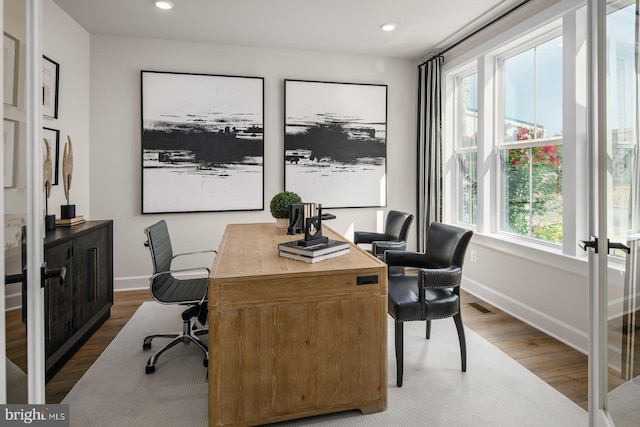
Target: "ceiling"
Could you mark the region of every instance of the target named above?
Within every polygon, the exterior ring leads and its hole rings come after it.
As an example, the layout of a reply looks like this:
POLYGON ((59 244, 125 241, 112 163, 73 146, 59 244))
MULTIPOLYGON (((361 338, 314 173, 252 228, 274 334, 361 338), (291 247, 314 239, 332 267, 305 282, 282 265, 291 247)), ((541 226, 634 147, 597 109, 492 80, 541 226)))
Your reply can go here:
POLYGON ((413 59, 419 59, 438 50, 459 39, 514 5, 520 0, 458 0, 449 2, 440 0, 173 0, 175 7, 169 11, 158 10, 150 0, 53 0, 56 4, 91 34, 100 34, 234 45, 292 49, 413 59), (395 23, 398 29, 389 33, 381 31, 380 25, 390 22, 395 23))

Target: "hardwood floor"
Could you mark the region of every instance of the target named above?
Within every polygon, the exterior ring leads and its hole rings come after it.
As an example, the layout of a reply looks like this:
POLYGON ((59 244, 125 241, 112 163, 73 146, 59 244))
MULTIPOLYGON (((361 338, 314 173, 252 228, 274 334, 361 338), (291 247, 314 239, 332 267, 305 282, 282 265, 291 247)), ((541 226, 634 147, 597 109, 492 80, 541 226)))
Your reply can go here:
MULTIPOLYGON (((111 309, 111 315, 105 322, 51 379, 46 383, 46 402, 51 403, 58 403, 62 400, 75 384, 90 367, 119 332, 143 302, 152 300, 148 290, 135 291, 114 292, 114 304, 111 309)), ((7 357, 26 372, 27 368, 26 347, 26 336, 25 327, 20 318, 20 310, 15 310, 6 313, 7 343, 7 357)))
MULTIPOLYGON (((586 410, 588 393, 587 356, 527 325, 490 305, 463 291, 462 299, 463 303, 462 311, 464 324, 489 341, 563 394, 586 410)), ((94 362, 142 303, 151 299, 148 290, 138 291, 116 292, 110 318, 103 324, 46 385, 46 398, 48 403, 59 403, 84 373, 94 362)), ((8 312, 6 317, 7 335, 7 356, 25 371, 26 369, 26 344, 25 329, 20 320, 20 310, 8 312)))

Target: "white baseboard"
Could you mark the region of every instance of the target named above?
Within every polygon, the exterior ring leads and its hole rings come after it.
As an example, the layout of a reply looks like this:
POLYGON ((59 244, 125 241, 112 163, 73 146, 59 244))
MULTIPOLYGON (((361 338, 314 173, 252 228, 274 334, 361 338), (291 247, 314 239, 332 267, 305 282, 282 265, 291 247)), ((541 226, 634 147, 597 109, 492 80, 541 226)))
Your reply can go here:
POLYGON ((22 300, 21 293, 14 293, 10 294, 6 294, 5 297, 5 311, 8 311, 17 309, 21 307, 22 305, 22 300))
POLYGON ((149 289, 149 276, 139 276, 137 277, 126 277, 114 278, 114 292, 123 291, 136 290, 149 289))
POLYGON ((532 326, 550 336, 568 345, 578 351, 584 354, 588 354, 588 344, 589 340, 588 333, 579 330, 574 327, 548 315, 494 290, 478 282, 468 278, 463 278, 463 289, 473 295, 487 302, 514 317, 532 326))

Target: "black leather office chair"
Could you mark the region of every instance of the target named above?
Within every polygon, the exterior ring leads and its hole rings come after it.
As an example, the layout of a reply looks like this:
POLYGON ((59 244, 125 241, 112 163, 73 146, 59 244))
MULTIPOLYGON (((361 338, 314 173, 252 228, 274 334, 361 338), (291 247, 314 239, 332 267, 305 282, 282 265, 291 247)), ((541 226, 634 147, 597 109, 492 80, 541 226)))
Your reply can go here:
POLYGON ((389 266, 417 267, 417 274, 388 275, 388 312, 395 320, 395 345, 397 369, 397 385, 401 388, 403 379, 403 322, 426 320, 426 338, 430 339, 431 320, 453 317, 457 330, 460 346, 462 371, 466 373, 466 345, 463 325, 460 310, 460 286, 465 253, 473 233, 472 231, 449 225, 434 222, 430 225, 427 235, 426 249, 425 253, 398 251, 386 251, 385 260, 389 266))
POLYGON ((173 270, 171 268, 172 260, 179 256, 210 252, 217 253, 213 250, 185 253, 174 255, 166 222, 162 220, 143 230, 147 236, 145 246, 149 248, 153 265, 153 274, 150 278, 150 289, 152 297, 161 304, 173 304, 190 306, 182 312, 183 326, 182 332, 157 334, 147 336, 143 343, 143 350, 151 349, 151 343, 154 338, 168 338, 173 339, 149 358, 146 367, 146 374, 155 373, 155 366, 159 356, 169 349, 181 342, 185 344, 194 343, 202 350, 205 356, 203 363, 206 368, 208 364, 208 346, 198 337, 208 333, 208 329, 198 329, 192 320, 195 316, 204 327, 207 317, 207 295, 209 268, 204 267, 173 270), (204 277, 183 279, 176 278, 173 273, 182 273, 202 271, 204 277))
MULTIPOLYGON (((371 244, 371 248, 370 252, 380 259, 384 261, 384 252, 388 250, 406 250, 406 242, 408 233, 414 217, 410 214, 398 211, 390 210, 387 216, 384 231, 384 233, 361 231, 354 231, 354 244, 371 244)), ((400 267, 396 268, 390 268, 390 274, 400 274, 405 270, 400 267)))

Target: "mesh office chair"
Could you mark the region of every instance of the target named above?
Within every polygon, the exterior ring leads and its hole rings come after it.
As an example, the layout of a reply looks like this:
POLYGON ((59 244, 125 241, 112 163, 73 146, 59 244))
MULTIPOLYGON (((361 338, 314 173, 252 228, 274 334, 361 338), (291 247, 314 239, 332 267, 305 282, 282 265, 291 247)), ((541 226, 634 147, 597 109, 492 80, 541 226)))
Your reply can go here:
POLYGON ((453 317, 457 330, 460 346, 462 371, 466 372, 466 343, 460 309, 460 286, 465 253, 473 233, 472 231, 449 225, 434 222, 430 225, 427 235, 426 249, 425 253, 397 251, 386 251, 385 262, 390 266, 400 266, 418 268, 417 274, 388 275, 388 312, 395 320, 395 346, 397 369, 397 385, 401 388, 403 379, 403 322, 426 320, 426 338, 430 339, 431 320, 453 317))
MULTIPOLYGON (((361 231, 354 231, 354 244, 371 244, 371 248, 370 252, 380 259, 384 261, 384 252, 388 250, 406 250, 406 242, 408 233, 414 217, 410 214, 398 211, 390 210, 387 216, 385 226, 384 233, 361 231)), ((389 269, 391 274, 400 274, 405 270, 400 267, 390 268, 389 269)))
POLYGON ((155 373, 155 366, 159 356, 169 349, 181 342, 185 344, 194 343, 202 350, 205 356, 203 363, 206 368, 208 364, 208 346, 198 337, 208 333, 208 329, 197 329, 193 318, 197 317, 200 323, 204 326, 207 316, 207 294, 209 269, 205 267, 171 270, 171 263, 177 256, 191 255, 199 253, 217 252, 213 250, 185 253, 174 255, 166 222, 162 220, 143 230, 147 236, 145 246, 149 248, 153 265, 153 274, 150 278, 150 289, 152 297, 161 304, 185 305, 189 307, 182 312, 183 326, 182 332, 149 335, 143 341, 143 350, 151 349, 151 343, 154 338, 168 338, 173 339, 149 358, 146 367, 146 374, 155 373), (206 272, 205 276, 198 278, 180 279, 175 277, 173 273, 183 273, 196 271, 206 272))

